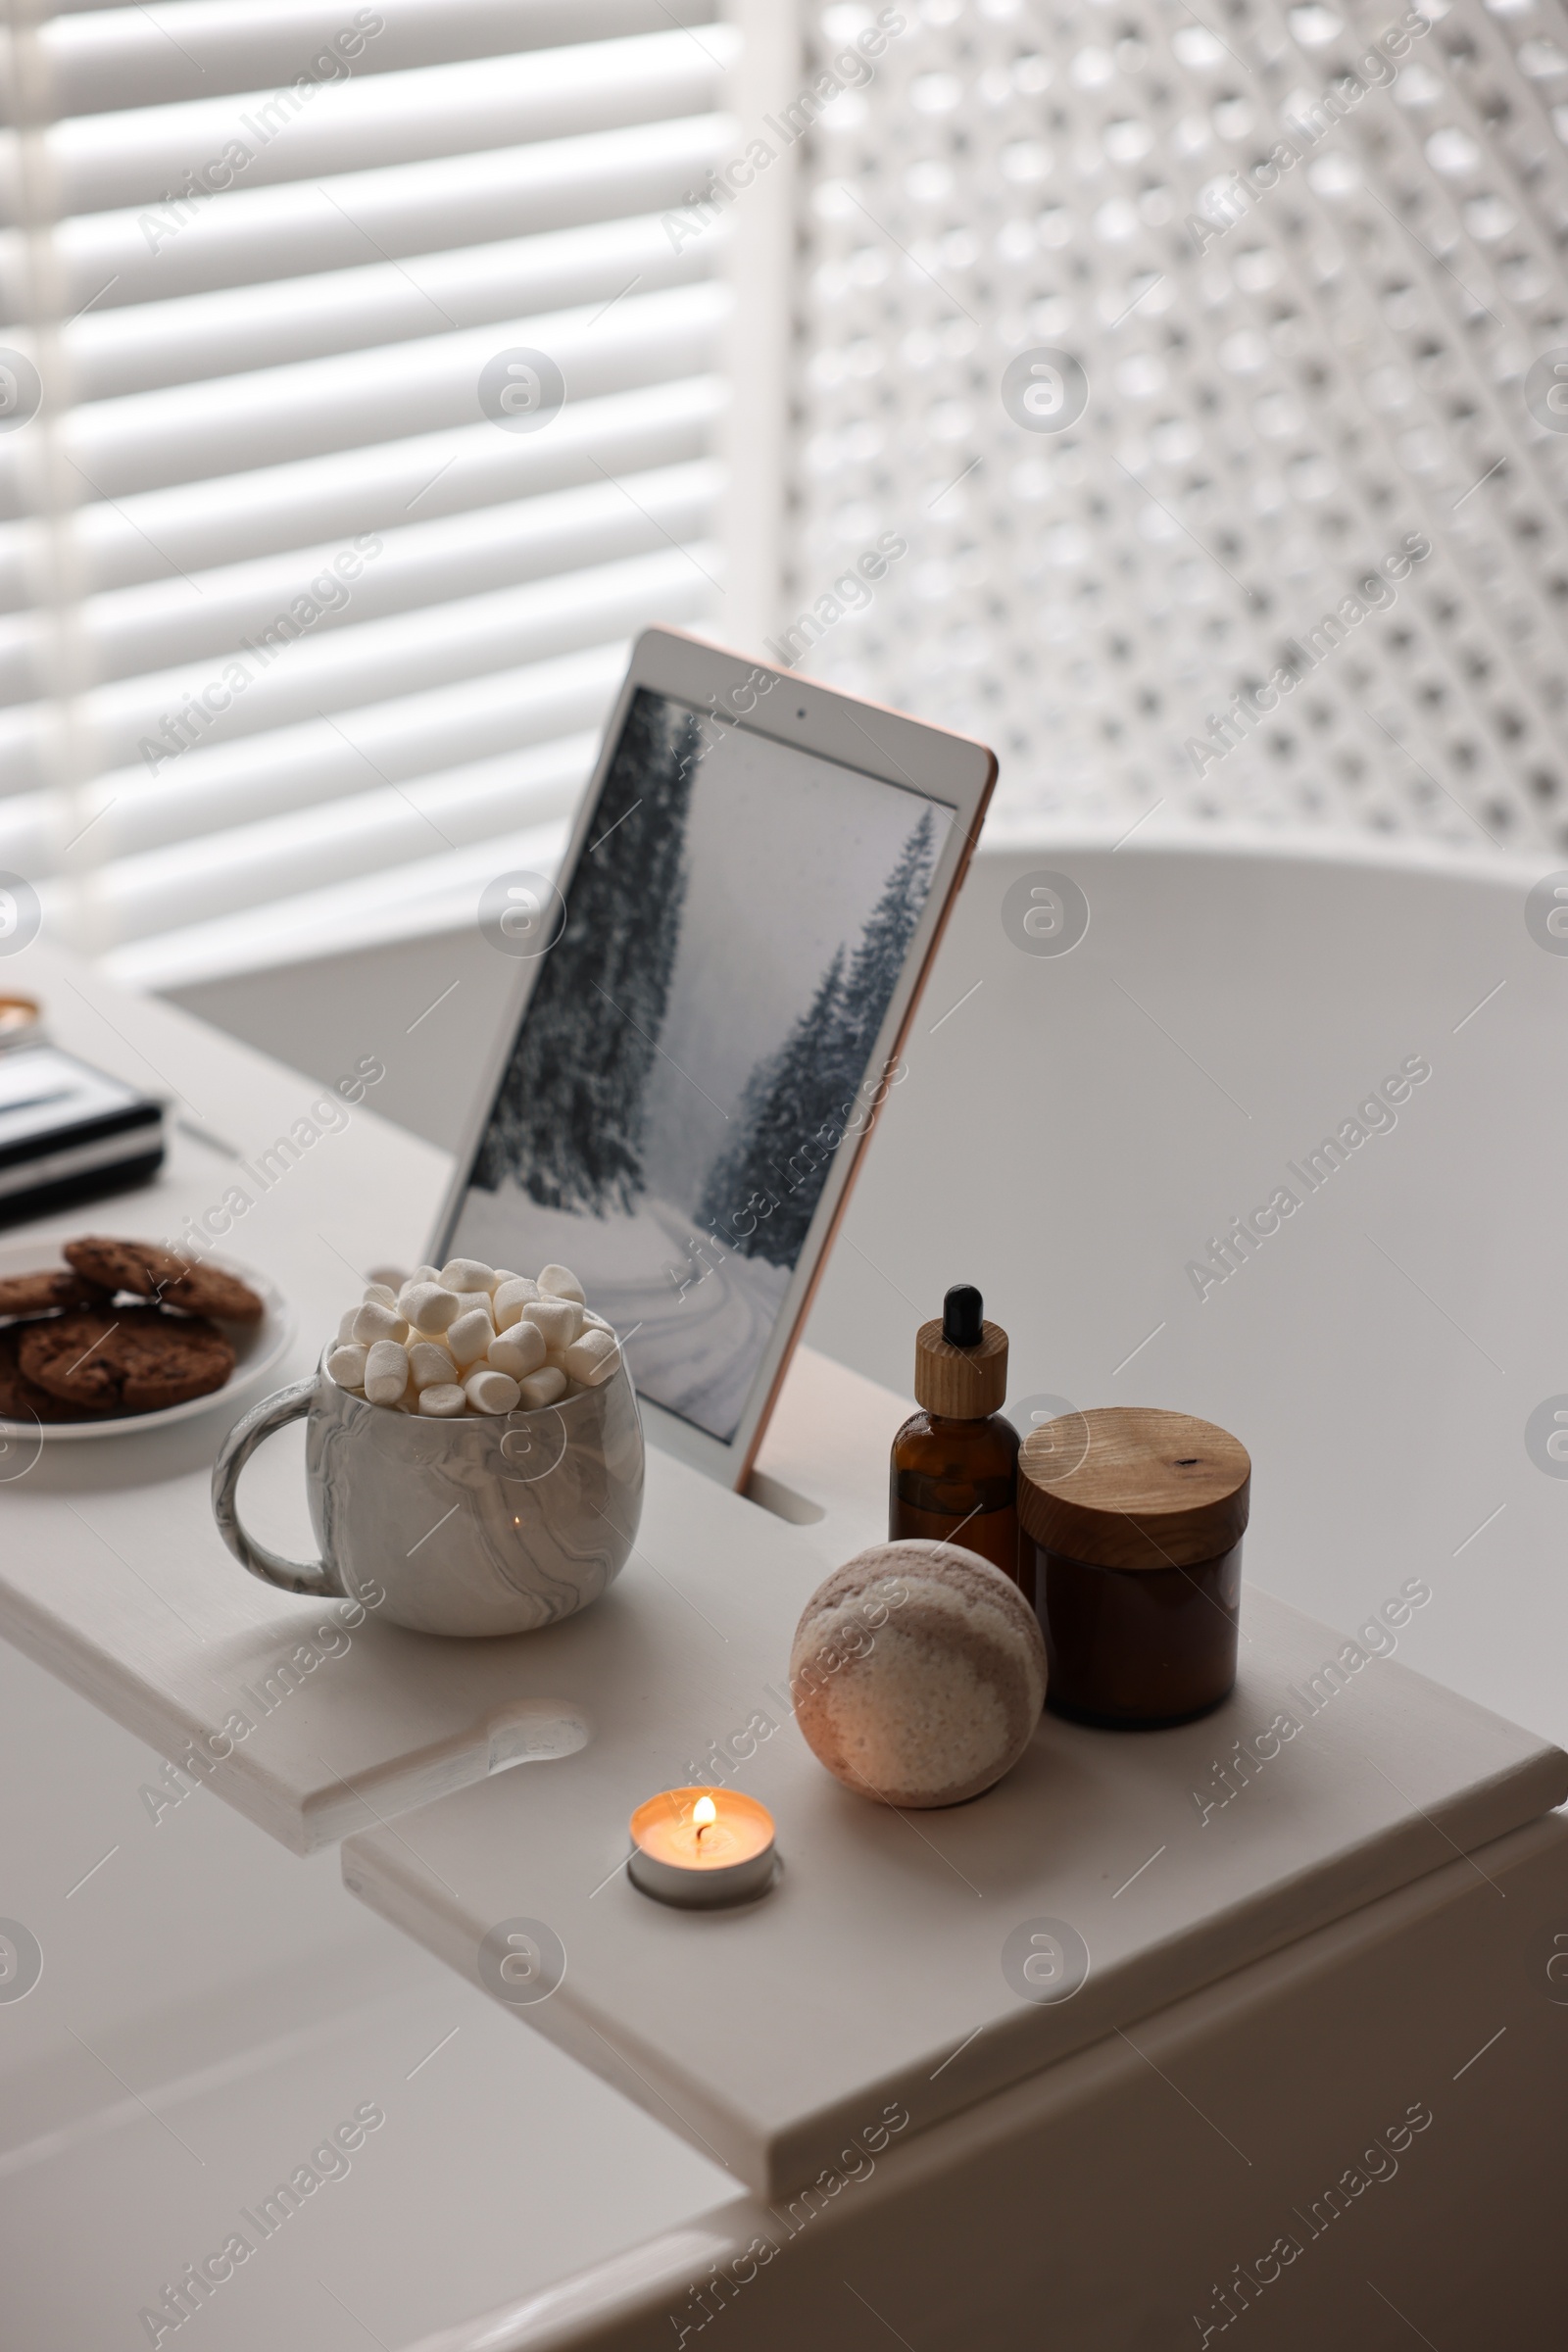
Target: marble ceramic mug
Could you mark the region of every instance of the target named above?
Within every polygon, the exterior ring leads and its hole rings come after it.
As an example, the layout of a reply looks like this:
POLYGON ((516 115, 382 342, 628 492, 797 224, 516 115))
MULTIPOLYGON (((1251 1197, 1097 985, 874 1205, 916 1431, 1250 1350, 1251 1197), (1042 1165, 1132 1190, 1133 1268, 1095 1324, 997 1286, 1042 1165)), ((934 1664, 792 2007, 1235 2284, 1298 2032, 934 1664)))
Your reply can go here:
POLYGON ((292 1593, 364 1599, 382 1621, 446 1636, 496 1636, 534 1630, 568 1617, 601 1596, 626 1561, 638 1527, 644 1479, 644 1446, 635 1393, 623 1360, 607 1381, 541 1411, 443 1419, 374 1405, 332 1382, 324 1368, 261 1401, 228 1432, 215 1464, 212 1491, 214 1516, 227 1547, 248 1571, 292 1593), (237 1482, 248 1459, 270 1434, 302 1416, 306 1421, 308 1499, 321 1558, 307 1565, 270 1551, 242 1526, 236 1508, 237 1482))

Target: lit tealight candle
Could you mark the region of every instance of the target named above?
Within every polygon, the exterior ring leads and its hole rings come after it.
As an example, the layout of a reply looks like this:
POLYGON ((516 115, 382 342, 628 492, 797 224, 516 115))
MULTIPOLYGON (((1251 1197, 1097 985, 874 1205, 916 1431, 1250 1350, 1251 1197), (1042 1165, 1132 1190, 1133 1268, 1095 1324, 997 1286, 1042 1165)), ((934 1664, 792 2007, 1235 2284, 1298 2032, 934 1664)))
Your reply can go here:
POLYGON ((772 1817, 760 1802, 737 1791, 685 1788, 664 1791, 641 1805, 630 1818, 633 1850, 627 1867, 632 1881, 641 1890, 664 1902, 685 1907, 717 1907, 755 1898, 770 1886, 777 1867, 772 1817))

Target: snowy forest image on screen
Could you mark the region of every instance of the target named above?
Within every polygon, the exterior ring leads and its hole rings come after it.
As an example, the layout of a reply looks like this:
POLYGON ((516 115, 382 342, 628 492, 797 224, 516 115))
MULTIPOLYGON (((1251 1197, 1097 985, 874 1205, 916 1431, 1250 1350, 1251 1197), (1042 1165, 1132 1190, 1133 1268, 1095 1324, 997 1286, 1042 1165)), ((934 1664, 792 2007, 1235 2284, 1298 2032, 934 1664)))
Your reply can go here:
POLYGON ((639 1392, 724 1441, 736 1428, 840 1141, 865 1124, 868 1064, 927 897, 949 811, 940 805, 740 728, 716 729, 680 703, 637 690, 569 890, 565 926, 543 961, 472 1171, 450 1250, 531 1272, 552 1259, 573 1267, 594 1305, 620 1330, 639 1392))

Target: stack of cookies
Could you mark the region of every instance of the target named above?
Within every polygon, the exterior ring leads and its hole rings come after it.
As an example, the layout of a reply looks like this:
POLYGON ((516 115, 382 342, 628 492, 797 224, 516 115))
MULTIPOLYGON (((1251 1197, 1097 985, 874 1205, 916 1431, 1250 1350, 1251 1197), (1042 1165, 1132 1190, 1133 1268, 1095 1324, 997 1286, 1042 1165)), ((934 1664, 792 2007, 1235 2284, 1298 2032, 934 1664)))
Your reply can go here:
POLYGON ((91 1236, 63 1245, 64 1265, 0 1279, 0 1418, 57 1424, 153 1412, 221 1389, 234 1368, 235 1348, 217 1324, 254 1325, 264 1316, 264 1301, 234 1277, 149 1243, 91 1236))

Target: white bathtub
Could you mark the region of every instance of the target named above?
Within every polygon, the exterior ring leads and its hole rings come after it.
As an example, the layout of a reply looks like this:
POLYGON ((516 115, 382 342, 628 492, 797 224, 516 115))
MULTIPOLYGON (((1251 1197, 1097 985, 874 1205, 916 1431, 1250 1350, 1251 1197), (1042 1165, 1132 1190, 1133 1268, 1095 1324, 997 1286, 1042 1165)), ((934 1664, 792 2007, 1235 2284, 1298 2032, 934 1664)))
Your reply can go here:
MULTIPOLYGON (((809 1328, 813 1345, 906 1391, 914 1327, 955 1280, 976 1281, 1013 1338, 1013 1396, 1181 1404, 1237 1430, 1255 1459, 1250 1577, 1347 1630, 1411 1579, 1431 1590, 1400 1640, 1406 1660, 1539 1731, 1565 1738, 1563 1541, 1568 1483, 1537 1467, 1524 1442, 1530 1412, 1567 1388, 1568 961, 1534 943, 1522 913, 1533 869, 1460 870, 1433 859, 1080 843, 978 862, 944 948, 809 1328), (1059 960, 1020 954, 997 914, 1005 884, 1036 867, 1069 870, 1094 910, 1084 944, 1059 960), (1313 1189, 1287 1173, 1409 1058, 1431 1063, 1385 1125, 1313 1189), (1220 1282, 1190 1272, 1224 1229, 1285 1186, 1299 1201, 1220 1282)), ((180 2325, 157 2337, 227 2352, 400 2347, 670 2231, 733 2191, 727 2176, 365 1913, 339 1886, 335 1855, 298 1862, 202 1790, 161 1803, 161 1760, 12 1650, 0 1648, 0 1914, 27 1919, 48 1954, 36 1990, 0 2008, 0 2340, 5 2352, 107 2352, 155 2340, 142 2317, 360 2109, 385 2119, 180 2325)))

